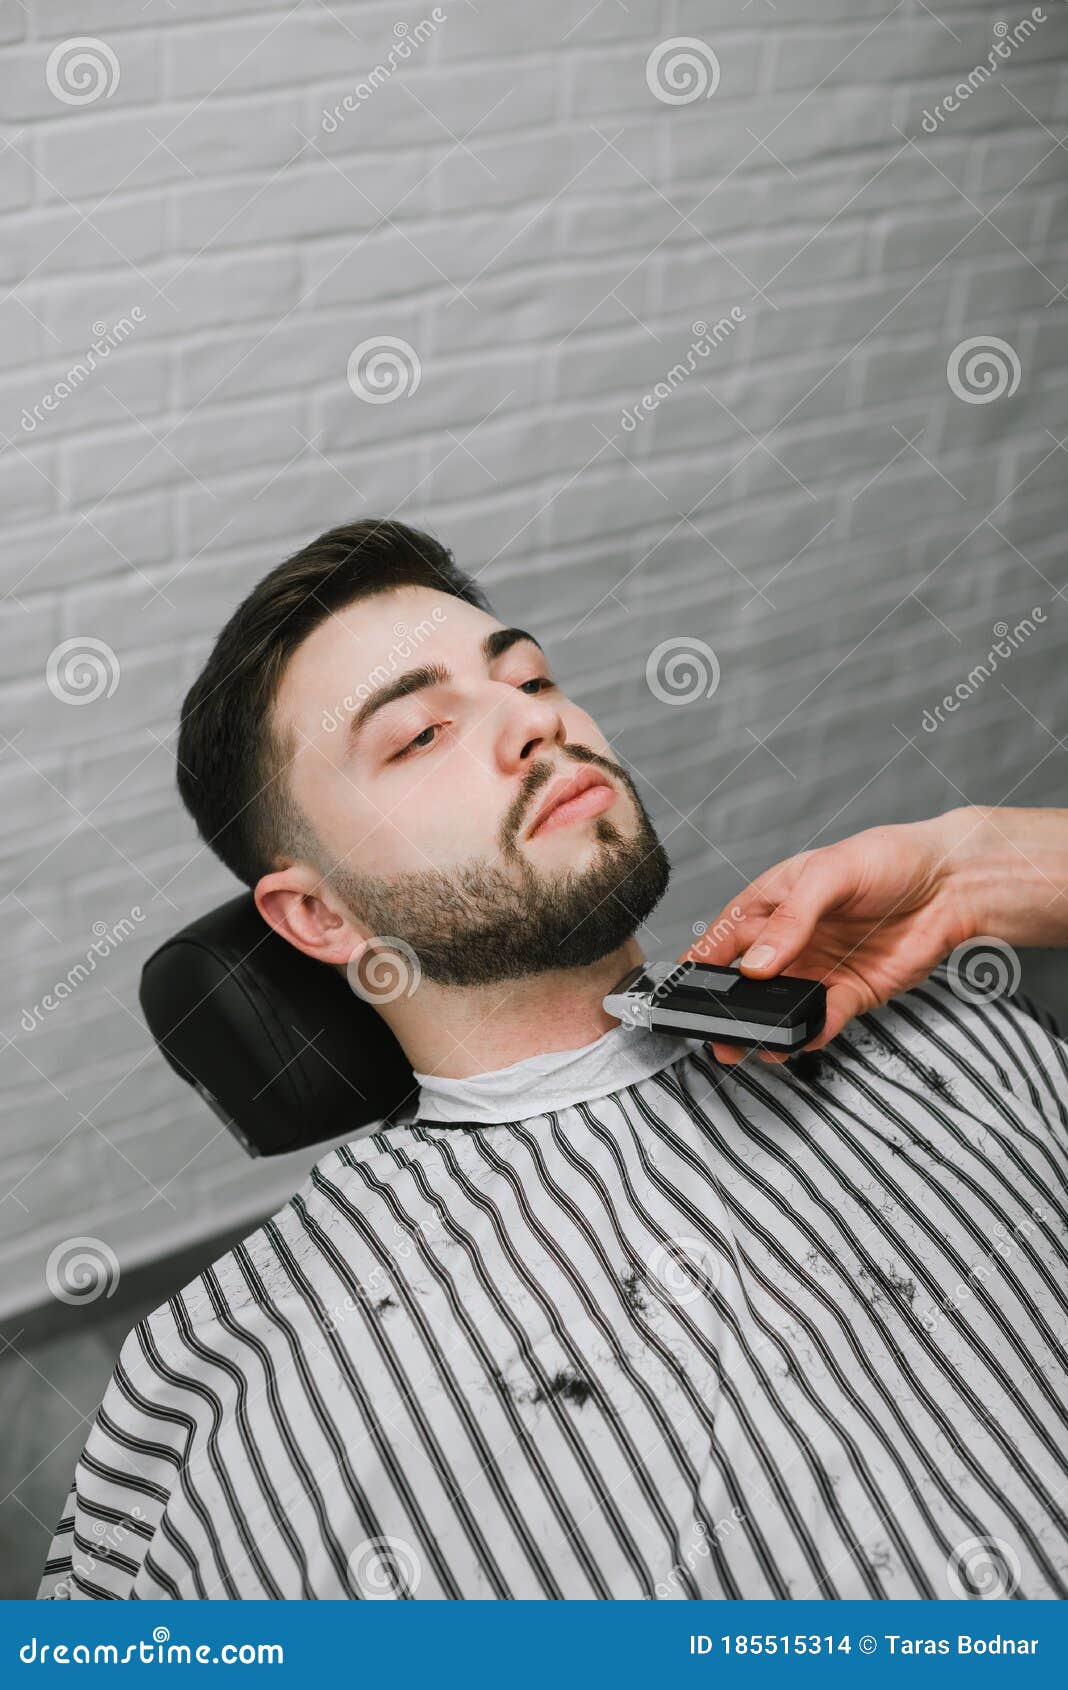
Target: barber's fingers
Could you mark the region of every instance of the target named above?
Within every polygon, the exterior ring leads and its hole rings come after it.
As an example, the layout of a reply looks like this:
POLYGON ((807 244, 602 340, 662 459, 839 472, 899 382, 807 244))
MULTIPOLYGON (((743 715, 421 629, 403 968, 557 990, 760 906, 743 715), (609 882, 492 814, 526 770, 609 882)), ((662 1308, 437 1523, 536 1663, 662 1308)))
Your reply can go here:
MULTIPOLYGON (((801 1048, 802 1052, 813 1052, 821 1049, 832 1041, 852 1019, 876 1006, 877 996, 857 981, 829 981, 827 985, 826 1014, 823 1029, 801 1048)), ((721 1041, 709 1041, 709 1047, 718 1062, 724 1066, 734 1066, 749 1055, 752 1047, 728 1044, 721 1041)), ((764 1064, 782 1064, 801 1052, 781 1052, 757 1049, 753 1053, 754 1058, 764 1064)))
MULTIPOLYGON (((690 961, 716 966, 728 966, 737 955, 739 950, 747 941, 739 936, 740 925, 734 913, 738 906, 735 900, 729 905, 712 921, 706 924, 697 924, 699 931, 692 944, 676 959, 681 962, 690 961)), ((753 931, 758 930, 761 923, 757 920, 751 924, 753 931)))
POLYGON ((703 925, 703 930, 677 960, 691 960, 719 966, 729 966, 760 932, 772 911, 789 894, 810 851, 772 865, 739 894, 728 902, 713 920, 703 925))
POLYGON ((836 1037, 850 1021, 889 1000, 889 996, 882 997, 862 980, 858 978, 827 980, 826 1013, 824 1026, 819 1033, 805 1048, 814 1050, 822 1048, 836 1037))
MULTIPOLYGON (((829 979, 826 983, 826 1012, 824 1025, 818 1033, 802 1047, 802 1052, 816 1052, 832 1042, 853 1019, 888 1001, 889 997, 881 997, 860 979, 829 979)), ((769 1053, 772 1060, 780 1060, 780 1053, 769 1053)))
POLYGON ((849 855, 829 848, 808 855, 792 888, 752 937, 745 953, 738 958, 738 967, 761 978, 782 972, 808 945, 821 918, 847 900, 856 887, 856 869, 849 855))
MULTIPOLYGON (((788 905, 796 892, 807 864, 818 853, 806 851, 772 865, 724 908, 702 935, 679 957, 679 961, 691 960, 726 966, 738 959, 740 953, 752 949, 782 909, 788 905)), ((714 1040, 708 1042, 708 1047, 721 1066, 732 1066, 743 1060, 751 1048, 714 1040)), ((753 971, 762 974, 777 972, 802 949, 804 941, 800 939, 787 951, 786 947, 777 965, 771 958, 764 967, 753 971)), ((782 1052, 757 1052, 760 1061, 786 1061, 782 1052)), ((789 925, 789 915, 781 925, 789 925)))
POLYGON ((726 1066, 733 1065, 742 1059, 747 1053, 746 1048, 717 1041, 708 1041, 708 1046, 718 1063, 726 1066))
POLYGON ((721 1066, 735 1066, 747 1056, 767 1064, 774 1063, 785 1063, 791 1053, 777 1052, 746 1046, 731 1045, 718 1041, 708 1041, 708 1047, 721 1066))

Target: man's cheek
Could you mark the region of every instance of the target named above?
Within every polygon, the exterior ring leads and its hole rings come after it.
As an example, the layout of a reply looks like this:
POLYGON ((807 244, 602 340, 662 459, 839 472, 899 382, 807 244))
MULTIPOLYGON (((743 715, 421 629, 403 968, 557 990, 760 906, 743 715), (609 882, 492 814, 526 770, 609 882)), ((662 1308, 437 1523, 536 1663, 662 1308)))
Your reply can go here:
POLYGON ((567 729, 568 744, 582 746, 607 760, 614 762, 611 748, 593 719, 588 713, 576 706, 568 706, 560 713, 567 729))

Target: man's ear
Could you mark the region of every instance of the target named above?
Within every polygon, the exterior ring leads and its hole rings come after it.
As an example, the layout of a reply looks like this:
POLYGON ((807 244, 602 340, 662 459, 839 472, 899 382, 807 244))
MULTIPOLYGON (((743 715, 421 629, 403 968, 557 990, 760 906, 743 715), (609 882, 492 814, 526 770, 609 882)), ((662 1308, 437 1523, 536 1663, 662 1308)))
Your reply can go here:
POLYGON ((316 960, 345 969, 361 955, 370 938, 334 899, 319 873, 309 865, 295 864, 263 876, 257 883, 253 893, 257 909, 265 922, 297 949, 316 960))

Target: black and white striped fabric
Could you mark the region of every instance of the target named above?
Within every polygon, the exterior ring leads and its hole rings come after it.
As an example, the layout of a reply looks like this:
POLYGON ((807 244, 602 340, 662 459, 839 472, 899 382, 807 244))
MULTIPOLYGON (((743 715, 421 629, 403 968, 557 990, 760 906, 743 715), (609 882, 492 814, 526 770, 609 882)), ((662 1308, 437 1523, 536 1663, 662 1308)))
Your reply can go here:
POLYGON ((1068 1595, 1068 1044, 1046 1011, 1018 996, 979 1006, 954 996, 943 967, 921 987, 853 1023, 828 1049, 781 1067, 720 1068, 699 1043, 634 1033, 644 1077, 539 1113, 537 1086, 491 1087, 515 1118, 423 1120, 383 1128, 329 1150, 285 1207, 129 1333, 82 1453, 39 1589, 41 1598, 945 1598, 992 1594, 1041 1599, 1068 1595))

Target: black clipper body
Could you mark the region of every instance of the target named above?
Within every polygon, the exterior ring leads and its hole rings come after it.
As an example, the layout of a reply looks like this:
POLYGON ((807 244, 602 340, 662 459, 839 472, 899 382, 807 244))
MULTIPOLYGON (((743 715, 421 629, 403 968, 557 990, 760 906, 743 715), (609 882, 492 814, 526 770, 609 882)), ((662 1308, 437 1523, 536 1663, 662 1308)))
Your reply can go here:
POLYGON ((603 1000, 603 1008, 624 1023, 705 1040, 784 1051, 797 1051, 823 1029, 826 1010, 826 991, 821 983, 785 974, 765 980, 753 980, 735 968, 676 961, 644 963, 629 972, 603 1000))

